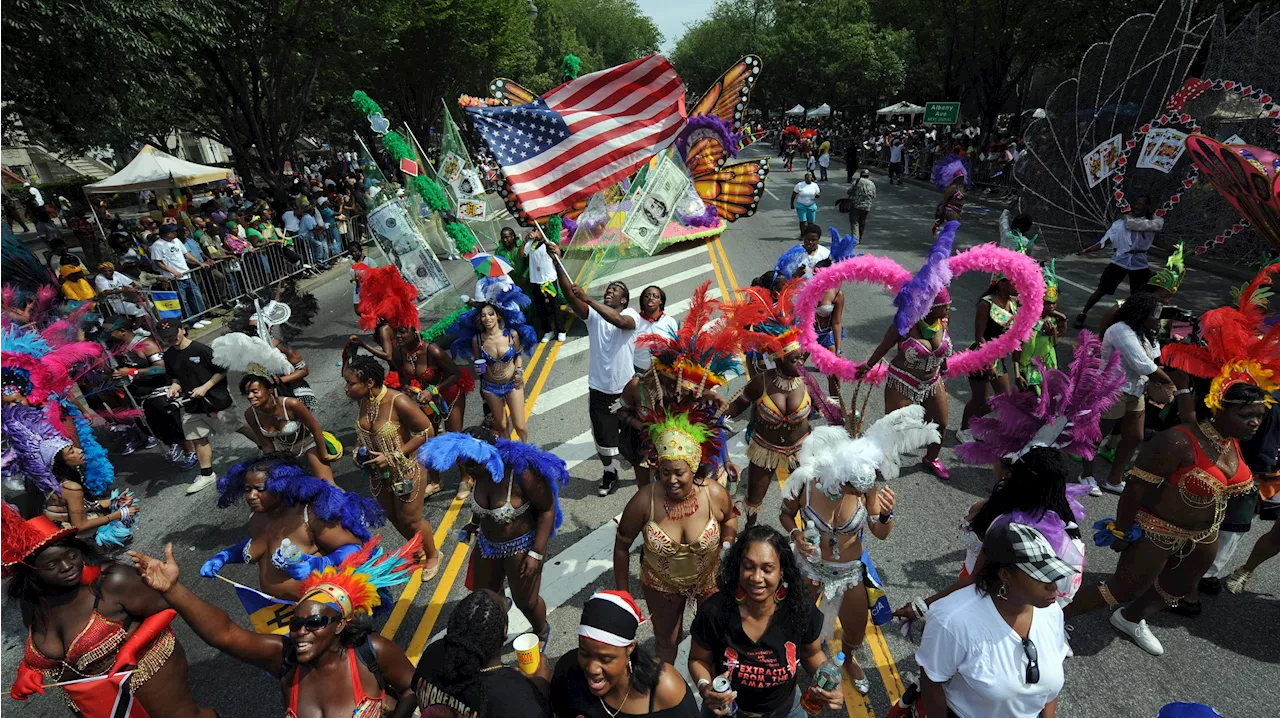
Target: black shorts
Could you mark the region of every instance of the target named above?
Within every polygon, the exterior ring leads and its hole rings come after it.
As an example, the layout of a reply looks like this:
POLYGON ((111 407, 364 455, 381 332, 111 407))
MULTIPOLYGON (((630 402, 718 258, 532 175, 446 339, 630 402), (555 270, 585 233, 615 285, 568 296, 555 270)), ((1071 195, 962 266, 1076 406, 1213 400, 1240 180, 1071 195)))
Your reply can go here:
POLYGON ((1113 295, 1127 275, 1129 282, 1129 288, 1131 293, 1145 285, 1151 277, 1150 269, 1146 268, 1130 270, 1113 263, 1109 263, 1102 273, 1098 289, 1107 295, 1113 295))
POLYGON ((609 394, 593 389, 589 389, 589 415, 593 437, 597 452, 601 456, 613 457, 619 455, 620 429, 620 422, 613 410, 613 406, 621 398, 621 393, 609 394))

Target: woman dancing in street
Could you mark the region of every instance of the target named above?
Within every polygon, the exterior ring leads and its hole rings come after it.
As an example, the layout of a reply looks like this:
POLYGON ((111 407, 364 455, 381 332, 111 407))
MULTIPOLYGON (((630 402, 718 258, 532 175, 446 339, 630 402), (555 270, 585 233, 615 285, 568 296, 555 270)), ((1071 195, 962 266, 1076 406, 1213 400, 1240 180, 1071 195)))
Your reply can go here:
MULTIPOLYGON (((1267 305, 1259 292, 1271 280, 1266 269, 1241 293, 1237 306, 1211 310, 1200 319, 1204 335, 1211 338, 1204 347, 1177 343, 1166 348, 1162 357, 1170 366, 1213 381, 1196 411, 1198 421, 1159 433, 1141 449, 1119 501, 1116 518, 1095 522, 1095 542, 1122 553, 1114 576, 1096 586, 1083 587, 1066 610, 1068 619, 1103 606, 1114 608, 1110 624, 1153 655, 1162 655, 1164 648, 1146 625, 1145 618, 1188 595, 1216 556, 1218 532, 1231 497, 1254 490, 1252 473, 1240 455, 1239 441, 1253 437, 1266 413, 1271 393, 1280 387, 1272 376, 1280 369, 1280 358, 1274 348, 1280 339, 1280 327, 1272 327, 1263 337, 1258 334, 1267 305)), ((1126 309, 1140 295, 1135 295, 1125 303, 1126 309)))
POLYGON ((307 473, 306 469, 293 454, 283 452, 271 454, 233 466, 218 480, 219 509, 238 505, 241 496, 252 513, 248 523, 249 537, 209 558, 200 569, 201 577, 214 578, 226 563, 258 564, 260 590, 278 598, 297 602, 301 595, 300 582, 311 572, 339 563, 372 537, 370 531, 385 524, 385 514, 375 501, 340 489, 307 473))
POLYGON ((844 666, 857 691, 866 696, 871 685, 852 653, 864 641, 869 615, 869 597, 863 581, 870 577, 869 556, 864 548, 863 533, 868 529, 879 540, 887 540, 893 527, 894 492, 887 487, 876 490, 877 473, 887 479, 897 478, 901 454, 940 439, 936 426, 925 422, 924 408, 912 406, 895 411, 874 423, 863 437, 854 439, 844 426, 826 426, 815 429, 800 452, 800 466, 790 475, 784 488, 780 523, 788 532, 800 559, 801 570, 819 589, 824 620, 822 634, 824 641, 834 638, 835 621, 839 617, 843 631, 841 646, 848 657, 844 666), (806 527, 803 531, 797 526, 796 517, 802 514, 806 527))
POLYGON ((541 578, 549 541, 562 520, 557 492, 568 483, 569 476, 563 460, 532 445, 503 438, 486 429, 477 427, 460 433, 447 433, 426 442, 416 455, 422 464, 437 471, 445 471, 457 465, 463 465, 476 482, 472 498, 472 519, 462 531, 476 535, 479 550, 471 554, 471 571, 474 588, 502 592, 504 582, 509 586, 514 603, 524 615, 544 646, 549 638, 545 601, 540 595, 541 578))
POLYGON ((76 528, 59 529, 43 515, 26 522, 8 503, 0 507, 0 527, 3 571, 9 597, 19 602, 28 634, 10 696, 20 701, 44 692, 47 683, 58 683, 72 709, 83 718, 216 718, 216 713, 197 704, 188 685, 186 655, 168 625, 174 617, 163 596, 142 583, 130 567, 101 560, 88 545, 75 538, 76 528), (123 670, 133 671, 119 682, 111 679, 82 681, 78 679, 114 675, 123 670), (121 697, 136 699, 126 715, 119 712, 121 697))
POLYGON ((637 535, 643 531, 644 541, 641 557, 641 581, 654 625, 655 650, 659 658, 669 663, 675 660, 682 633, 684 610, 690 600, 695 606, 715 592, 720 552, 732 544, 738 528, 730 494, 716 480, 706 481, 704 468, 720 454, 719 430, 707 423, 710 416, 706 411, 682 412, 675 408, 656 412, 655 422, 649 429, 657 474, 655 481, 641 487, 625 507, 618 525, 613 554, 615 585, 618 591, 630 592, 630 549, 637 535))
POLYGON ((380 718, 388 713, 387 699, 395 700, 394 718, 411 718, 418 704, 411 686, 414 666, 396 644, 373 631, 370 614, 380 605, 384 589, 407 582, 412 572, 422 567, 411 559, 420 553, 419 539, 415 537, 395 552, 384 552, 375 538, 335 567, 312 573, 301 584, 302 597, 289 618, 289 635, 254 633, 238 626, 223 610, 198 597, 179 581, 179 567, 174 559, 172 544, 166 545, 164 561, 130 551, 143 582, 172 606, 205 643, 278 679, 286 717, 340 715, 355 718, 380 718))
POLYGON ((514 283, 505 278, 483 278, 477 282, 478 296, 471 300, 473 308, 460 316, 449 331, 456 337, 450 349, 452 355, 475 360, 480 380, 480 389, 494 422, 495 433, 505 438, 514 430, 520 441, 528 441, 525 413, 522 354, 529 355, 537 342, 536 332, 524 322, 523 308, 532 302, 514 283))
POLYGON ((727 307, 730 325, 741 329, 743 347, 765 352, 766 370, 752 377, 741 394, 725 411, 726 417, 735 417, 755 406, 751 422, 751 438, 747 448, 748 467, 748 491, 743 512, 747 518, 747 528, 756 524, 758 512, 780 465, 794 471, 798 463, 798 454, 805 438, 810 433, 809 419, 812 403, 801 374, 808 357, 799 344, 800 329, 795 324, 793 301, 801 282, 793 280, 783 287, 775 303, 767 290, 755 286, 742 290, 744 302, 727 307))
MULTIPOLYGON (((1017 290, 1012 281, 1001 273, 993 277, 991 286, 978 300, 975 317, 975 341, 970 345, 970 349, 975 349, 1003 334, 1011 325, 1018 310, 1017 290)), ((969 423, 973 418, 985 415, 989 410, 988 399, 993 389, 998 394, 1010 393, 1011 383, 1004 364, 1004 357, 995 359, 989 366, 968 375, 971 397, 964 407, 960 431, 956 436, 963 442, 970 441, 969 423)))
POLYGON ((358 404, 359 417, 356 423, 358 450, 353 452, 352 461, 367 473, 372 494, 397 530, 404 537, 421 536, 425 560, 422 581, 429 581, 438 573, 441 561, 430 524, 423 516, 425 472, 415 458, 416 452, 432 434, 431 424, 418 405, 405 395, 384 385, 384 369, 374 358, 363 356, 348 357, 344 351, 343 377, 345 394, 358 404))
POLYGON ((325 434, 311 410, 300 398, 279 397, 276 377, 246 372, 240 383, 240 391, 248 400, 250 405, 245 411, 244 431, 263 453, 284 452, 304 460, 311 475, 333 484, 334 478, 329 464, 341 457, 330 453, 325 434))

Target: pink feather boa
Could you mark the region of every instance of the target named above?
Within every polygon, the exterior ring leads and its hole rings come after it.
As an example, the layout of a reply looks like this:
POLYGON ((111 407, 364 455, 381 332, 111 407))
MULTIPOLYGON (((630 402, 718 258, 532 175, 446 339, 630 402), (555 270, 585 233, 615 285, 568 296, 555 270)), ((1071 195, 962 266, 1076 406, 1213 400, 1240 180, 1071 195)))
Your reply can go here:
MULTIPOLYGON (((970 271, 1003 272, 1018 290, 1020 307, 1011 326, 1004 334, 974 350, 963 351, 948 360, 949 378, 974 372, 1017 350, 1031 335, 1042 312, 1044 281, 1041 267, 1028 256, 989 243, 965 250, 950 258, 949 263, 953 278, 970 271)), ((837 377, 845 382, 855 383, 858 370, 866 363, 843 359, 819 343, 815 326, 816 308, 825 292, 848 282, 879 284, 895 294, 913 275, 890 258, 870 255, 861 255, 820 270, 799 290, 795 301, 797 322, 802 329, 801 345, 812 357, 816 368, 824 374, 837 377)), ((888 370, 883 364, 872 369, 861 381, 876 385, 882 383, 888 370)))

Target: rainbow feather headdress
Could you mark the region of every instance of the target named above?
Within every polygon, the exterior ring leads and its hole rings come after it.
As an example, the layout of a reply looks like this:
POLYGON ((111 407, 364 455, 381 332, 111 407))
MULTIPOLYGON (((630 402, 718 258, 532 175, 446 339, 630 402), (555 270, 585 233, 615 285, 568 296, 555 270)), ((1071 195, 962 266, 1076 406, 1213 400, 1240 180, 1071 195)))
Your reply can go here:
POLYGON ((794 300, 804 280, 789 280, 779 291, 777 301, 773 300, 769 289, 760 287, 747 287, 739 290, 741 301, 725 306, 724 310, 730 326, 740 334, 742 347, 750 350, 767 352, 780 359, 790 354, 802 351, 800 340, 802 331, 796 322, 794 300))
POLYGON ((676 380, 677 395, 688 394, 698 397, 708 390, 725 386, 730 372, 740 373, 743 368, 738 358, 739 346, 741 339, 740 332, 727 322, 713 317, 722 304, 709 296, 711 282, 708 280, 694 290, 688 314, 674 335, 656 332, 646 334, 637 339, 637 346, 650 349, 655 370, 676 380))
POLYGON ((331 566, 311 574, 301 582, 299 603, 309 601, 321 603, 338 611, 345 621, 360 613, 371 614, 381 603, 379 589, 408 583, 412 573, 424 566, 415 558, 421 551, 422 535, 416 535, 395 552, 386 552, 379 545, 381 536, 375 536, 337 566, 331 566))
POLYGON ((1124 381, 1119 354, 1114 352, 1105 362, 1102 357, 1102 345, 1097 335, 1082 329, 1072 362, 1067 372, 1047 369, 1039 359, 1034 360, 1043 377, 1042 392, 1038 395, 1033 391, 997 395, 989 399, 993 411, 989 415, 972 420, 971 429, 976 440, 956 446, 956 453, 968 463, 982 465, 993 464, 1004 458, 1017 460, 1033 448, 1042 447, 1058 448, 1072 455, 1092 460, 1102 439, 1099 424, 1103 412, 1118 396, 1124 381))
POLYGON ((1170 344, 1164 348, 1161 359, 1167 365, 1199 377, 1212 379, 1208 393, 1204 398, 1205 405, 1214 410, 1223 409, 1225 392, 1233 385, 1243 383, 1257 386, 1269 395, 1280 387, 1276 375, 1280 368, 1280 324, 1268 328, 1264 323, 1267 305, 1265 288, 1280 269, 1280 264, 1273 264, 1263 269, 1241 292, 1236 306, 1224 306, 1205 313, 1201 319, 1202 334, 1205 338, 1205 347, 1183 344, 1170 344))

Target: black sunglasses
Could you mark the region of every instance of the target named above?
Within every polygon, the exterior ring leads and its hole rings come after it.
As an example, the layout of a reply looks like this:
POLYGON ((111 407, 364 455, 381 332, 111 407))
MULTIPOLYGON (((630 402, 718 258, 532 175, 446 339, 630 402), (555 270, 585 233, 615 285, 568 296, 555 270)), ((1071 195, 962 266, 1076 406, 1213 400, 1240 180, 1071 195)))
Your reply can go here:
POLYGON ((335 620, 333 617, 325 615, 314 615, 303 618, 297 617, 292 617, 289 622, 289 629, 291 633, 297 633, 304 629, 310 633, 315 633, 322 630, 335 620))
POLYGON ((1033 643, 1029 637, 1022 639, 1023 650, 1028 662, 1025 679, 1027 684, 1037 684, 1040 678, 1040 673, 1038 665, 1038 652, 1034 643, 1033 643))

